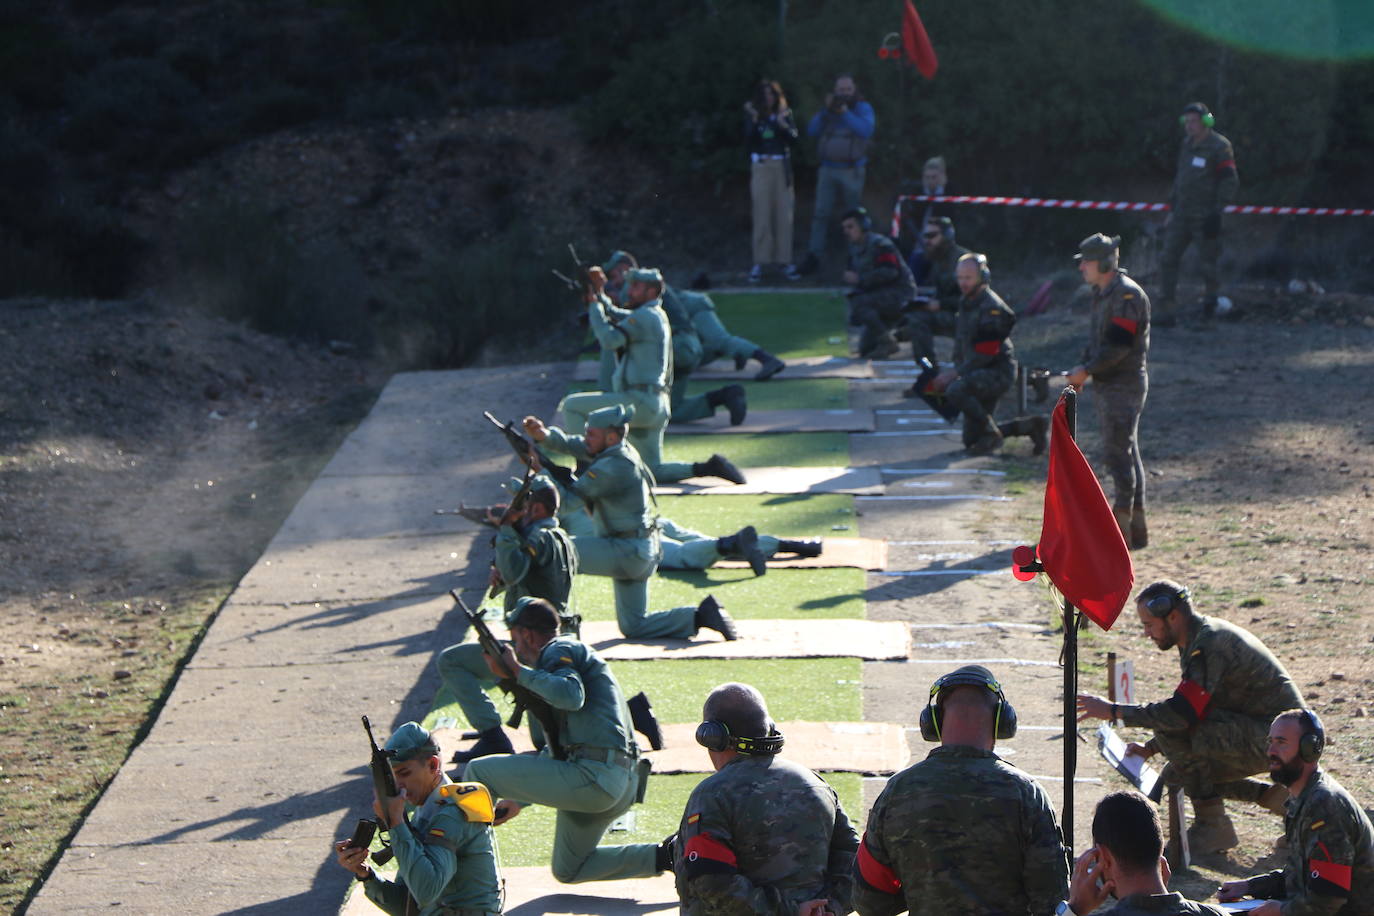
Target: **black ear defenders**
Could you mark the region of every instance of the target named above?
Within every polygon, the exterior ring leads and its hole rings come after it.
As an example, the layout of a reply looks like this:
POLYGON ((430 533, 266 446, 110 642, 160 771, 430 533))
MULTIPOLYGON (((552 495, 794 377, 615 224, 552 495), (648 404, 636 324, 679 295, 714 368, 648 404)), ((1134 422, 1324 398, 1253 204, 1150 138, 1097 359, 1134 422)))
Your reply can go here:
POLYGON ((926 222, 929 225, 934 225, 938 227, 941 234, 947 242, 953 243, 955 236, 955 228, 951 219, 945 215, 938 217, 934 217, 926 222))
POLYGON ((780 752, 784 745, 785 737, 774 727, 770 726, 768 735, 763 737, 734 736, 725 722, 718 720, 706 720, 697 727, 695 734, 696 742, 709 750, 721 752, 731 750, 747 756, 757 756, 774 755, 780 752))
POLYGON ((1173 611, 1191 598, 1191 591, 1185 587, 1176 592, 1157 594, 1145 602, 1145 609, 1153 616, 1161 619, 1166 617, 1173 611))
POLYGON ((872 219, 870 214, 864 207, 860 206, 853 209, 846 213, 841 219, 855 219, 865 232, 872 230, 872 219))
POLYGON ((1300 721, 1303 729, 1303 733, 1299 741, 1298 753, 1301 760, 1307 763, 1316 763, 1323 753, 1326 739, 1323 725, 1317 715, 1309 709, 1302 709, 1300 721))
POLYGON ((941 691, 958 686, 982 686, 996 694, 997 704, 995 715, 995 739, 1008 740, 1015 736, 1017 729, 1017 713, 1006 699, 1000 684, 987 669, 976 665, 969 665, 938 678, 931 687, 927 705, 920 714, 919 725, 923 739, 930 742, 940 741, 941 726, 941 710, 938 702, 941 691))
POLYGON ((1207 106, 1200 102, 1194 102, 1185 106, 1179 120, 1181 125, 1186 123, 1186 116, 1189 112, 1199 114, 1202 124, 1209 129, 1215 125, 1215 119, 1213 114, 1208 110, 1207 106))
POLYGON ((969 253, 960 257, 959 261, 970 260, 975 262, 979 270, 980 278, 980 282, 985 285, 990 284, 991 274, 987 259, 985 255, 980 253, 969 253))

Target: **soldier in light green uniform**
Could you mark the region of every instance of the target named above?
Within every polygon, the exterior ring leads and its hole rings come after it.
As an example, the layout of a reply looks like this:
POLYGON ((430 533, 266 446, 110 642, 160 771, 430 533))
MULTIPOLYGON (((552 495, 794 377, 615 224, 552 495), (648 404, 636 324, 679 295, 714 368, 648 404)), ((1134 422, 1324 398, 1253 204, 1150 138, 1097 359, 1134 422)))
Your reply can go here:
POLYGON ((697 916, 730 913, 791 916, 801 913, 849 913, 853 882, 850 872, 858 840, 833 788, 809 768, 776 756, 783 743, 757 690, 745 684, 728 684, 715 688, 705 702, 696 740, 707 748, 715 773, 698 784, 689 798, 673 844, 676 885, 684 915, 697 916))
POLYGON ((585 436, 572 436, 557 427, 547 427, 537 417, 526 417, 523 426, 532 440, 589 465, 574 483, 573 492, 590 511, 595 528, 594 536, 573 535, 581 572, 612 577, 617 616, 621 632, 629 638, 692 637, 702 626, 718 630, 730 640, 736 637, 732 620, 710 595, 697 608, 685 607, 648 614, 648 580, 656 568, 661 554, 659 526, 653 492, 654 479, 632 444, 624 439, 631 412, 621 404, 598 409, 587 418, 585 436))
POLYGON ((1161 775, 1167 785, 1179 785, 1192 800, 1196 819, 1188 834, 1193 851, 1212 852, 1233 848, 1237 843, 1236 831, 1224 809, 1225 797, 1258 804, 1275 813, 1282 813, 1283 791, 1251 776, 1263 772, 1268 762, 1265 751, 1269 724, 1277 713, 1302 705, 1302 695, 1280 661, 1255 636, 1235 624, 1194 612, 1190 591, 1172 580, 1160 580, 1143 589, 1137 599, 1137 611, 1146 633, 1160 650, 1178 649, 1183 679, 1168 700, 1141 705, 1112 704, 1099 696, 1079 695, 1079 719, 1119 720, 1126 726, 1153 729, 1154 735, 1145 745, 1131 744, 1128 752, 1147 758, 1161 752, 1169 762, 1161 775))
POLYGON ((862 916, 893 916, 899 912, 969 914, 1050 914, 1065 897, 1068 889, 1068 865, 1060 829, 1047 795, 1036 781, 993 753, 994 742, 1015 736, 1015 714, 989 670, 972 664, 939 678, 931 688, 930 701, 919 717, 923 737, 942 742, 928 757, 892 777, 869 813, 866 831, 857 856, 855 907, 862 916))
POLYGON ((484 756, 467 764, 465 778, 486 785, 498 799, 495 822, 498 826, 516 816, 526 804, 543 804, 558 810, 553 847, 552 873, 559 882, 569 883, 651 876, 660 872, 658 844, 597 846, 607 827, 641 796, 648 769, 641 769, 630 714, 623 692, 609 667, 591 648, 573 638, 556 635, 557 618, 551 609, 536 602, 525 606, 510 627, 513 649, 507 647, 504 659, 506 669, 517 672, 517 682, 549 702, 558 720, 564 760, 556 759, 551 746, 536 754, 484 756))
POLYGON ((589 412, 614 405, 633 406, 630 438, 658 479, 668 483, 694 476, 718 476, 738 484, 745 480, 733 465, 718 454, 698 463, 676 462, 664 463, 661 456, 664 427, 670 418, 669 390, 672 378, 670 328, 660 303, 664 282, 658 270, 630 269, 625 274, 627 285, 624 297, 626 308, 616 307, 605 294, 606 274, 595 266, 589 273, 593 291, 587 298, 589 324, 601 347, 616 354, 609 389, 567 395, 560 406, 571 428, 581 429, 589 412))
MULTIPOLYGON (((954 336, 958 309, 962 294, 958 286, 956 273, 958 261, 970 251, 955 242, 956 229, 949 217, 939 216, 928 219, 923 228, 922 241, 929 267, 927 286, 918 289, 918 302, 906 316, 906 332, 912 344, 914 361, 919 365, 926 358, 933 364, 937 362, 934 346, 935 336, 954 336)), ((914 386, 905 393, 913 398, 919 396, 914 386)))
POLYGON ((1250 911, 1261 916, 1363 916, 1374 912, 1374 829, 1364 808, 1318 763, 1326 746, 1326 734, 1319 718, 1309 709, 1290 709, 1278 715, 1268 733, 1269 775, 1288 795, 1285 815, 1286 867, 1244 880, 1224 883, 1218 893, 1220 901, 1233 902, 1246 895, 1270 901, 1250 911))
POLYGON ((1159 324, 1166 327, 1175 323, 1178 268, 1184 252, 1192 241, 1197 240, 1204 285, 1203 314, 1209 320, 1215 312, 1219 287, 1217 264, 1220 255, 1222 215, 1224 208, 1234 202, 1238 186, 1238 176, 1233 149, 1228 139, 1212 130, 1214 117, 1202 102, 1186 105, 1180 119, 1186 133, 1179 150, 1175 180, 1171 197, 1171 211, 1165 231, 1164 248, 1161 258, 1161 294, 1159 324))
POLYGON ((491 795, 485 785, 455 784, 442 771, 438 746, 420 724, 409 721, 396 730, 385 745, 400 794, 385 811, 374 798, 374 806, 379 818, 391 825, 388 831, 398 870, 395 882, 378 877, 366 863, 367 848, 351 847, 347 838, 335 844, 337 862, 363 882, 367 898, 392 916, 416 913, 420 916, 495 916, 502 910, 501 889, 493 847, 491 795), (413 897, 419 910, 407 908, 407 897, 413 897))

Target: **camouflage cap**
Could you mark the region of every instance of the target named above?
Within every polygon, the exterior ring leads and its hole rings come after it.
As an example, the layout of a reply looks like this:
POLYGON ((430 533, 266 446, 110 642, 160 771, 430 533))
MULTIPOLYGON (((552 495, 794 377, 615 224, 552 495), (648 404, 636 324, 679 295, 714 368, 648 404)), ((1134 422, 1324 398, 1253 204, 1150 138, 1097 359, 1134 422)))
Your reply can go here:
POLYGON ((626 274, 626 280, 631 283, 636 282, 641 282, 657 284, 662 287, 664 283, 663 277, 660 271, 655 268, 637 268, 629 270, 626 274))
POLYGON ((517 600, 515 605, 505 618, 508 627, 520 626, 541 632, 556 632, 559 628, 559 619, 557 611, 546 599, 530 596, 524 596, 517 600))
POLYGON ((402 725, 390 736, 385 745, 385 749, 396 763, 439 755, 439 748, 429 732, 416 722, 412 721, 402 725))
POLYGON ((1080 252, 1075 256, 1075 260, 1101 260, 1113 257, 1117 253, 1121 240, 1120 236, 1110 237, 1102 233, 1097 233, 1084 239, 1080 244, 1080 252))
POLYGON ((632 254, 624 250, 617 250, 613 252, 602 266, 604 272, 609 273, 617 266, 623 263, 627 263, 632 267, 637 267, 637 260, 632 254))
POLYGON ((586 429, 606 429, 614 427, 625 427, 634 416, 634 406, 629 404, 617 404, 595 410, 589 414, 586 421, 586 429))

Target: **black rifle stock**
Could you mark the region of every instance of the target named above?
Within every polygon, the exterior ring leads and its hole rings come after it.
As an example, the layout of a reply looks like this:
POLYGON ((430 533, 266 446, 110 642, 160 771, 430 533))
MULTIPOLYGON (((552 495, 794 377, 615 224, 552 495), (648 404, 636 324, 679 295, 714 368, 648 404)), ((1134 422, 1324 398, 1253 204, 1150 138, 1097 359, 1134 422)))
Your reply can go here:
MULTIPOLYGON (((379 747, 375 741, 369 718, 365 715, 361 717, 369 740, 371 750, 370 765, 374 791, 382 811, 387 811, 388 802, 399 794, 390 765, 390 754, 379 747)), ((386 864, 395 855, 389 846, 372 854, 373 861, 380 865, 386 864)), ((393 826, 386 823, 384 816, 379 816, 378 820, 383 830, 393 826)))
MULTIPOLYGON (((516 515, 524 509, 531 488, 536 474, 532 464, 527 470, 520 489, 515 495, 497 523, 497 529, 509 524, 516 515)), ((488 600, 497 597, 505 588, 505 582, 499 580, 497 584, 491 586, 487 596, 488 600)), ((491 568, 496 569, 494 560, 491 568)), ((493 547, 495 542, 495 536, 493 536, 493 547)))
MULTIPOLYGON (((546 700, 533 691, 519 684, 512 672, 506 670, 505 675, 498 680, 498 686, 512 697, 516 707, 505 725, 512 728, 519 728, 526 709, 539 722, 548 746, 556 760, 566 760, 566 753, 561 742, 561 731, 554 710, 546 700)), ((482 616, 469 609, 456 590, 449 590, 451 595, 474 629, 483 652, 504 668, 503 656, 504 646, 492 633, 482 616)))

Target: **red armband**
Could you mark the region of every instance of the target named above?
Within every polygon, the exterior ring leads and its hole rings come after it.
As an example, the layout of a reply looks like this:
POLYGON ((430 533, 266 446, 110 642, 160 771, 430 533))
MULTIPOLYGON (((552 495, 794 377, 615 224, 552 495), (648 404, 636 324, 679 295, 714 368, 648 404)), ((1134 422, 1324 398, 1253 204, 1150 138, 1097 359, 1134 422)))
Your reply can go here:
POLYGON ((1217 165, 1216 170, 1219 172, 1229 169, 1233 170, 1237 167, 1234 159, 1228 159, 1222 161, 1217 165))
POLYGON ((728 845, 705 832, 689 838, 684 848, 685 870, 689 880, 706 874, 737 873, 737 856, 728 845))
POLYGON ((878 255, 875 259, 875 266, 879 265, 883 265, 895 267, 899 267, 899 260, 898 255, 894 252, 889 251, 878 255))
POLYGON ((1343 865, 1330 860, 1330 854, 1324 844, 1318 842, 1318 846, 1328 859, 1324 861, 1313 858, 1309 860, 1309 874, 1314 892, 1326 896, 1349 896, 1352 883, 1352 866, 1343 865))
POLYGON ((866 832, 859 848, 857 857, 861 880, 874 890, 884 894, 897 895, 902 891, 902 883, 891 868, 877 861, 872 855, 867 846, 866 832))
POLYGON ((1174 706, 1195 724, 1205 719, 1212 696, 1200 685, 1190 680, 1184 680, 1179 685, 1169 703, 1174 706))

